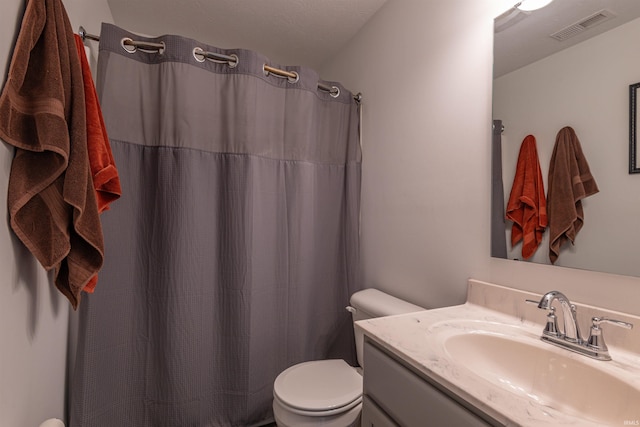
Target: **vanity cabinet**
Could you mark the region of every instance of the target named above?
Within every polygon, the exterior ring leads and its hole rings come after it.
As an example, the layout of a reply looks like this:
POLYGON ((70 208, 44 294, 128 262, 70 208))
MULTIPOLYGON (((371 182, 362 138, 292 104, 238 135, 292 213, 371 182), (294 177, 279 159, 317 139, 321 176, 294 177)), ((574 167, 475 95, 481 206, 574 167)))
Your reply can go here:
POLYGON ((364 349, 364 396, 362 418, 362 427, 393 427, 397 426, 416 427, 442 426, 455 427, 467 427, 501 425, 484 419, 482 415, 475 413, 428 381, 411 370, 389 353, 367 338, 364 349))
POLYGON ((368 396, 366 394, 363 398, 363 402, 361 423, 361 427, 400 427, 368 396))

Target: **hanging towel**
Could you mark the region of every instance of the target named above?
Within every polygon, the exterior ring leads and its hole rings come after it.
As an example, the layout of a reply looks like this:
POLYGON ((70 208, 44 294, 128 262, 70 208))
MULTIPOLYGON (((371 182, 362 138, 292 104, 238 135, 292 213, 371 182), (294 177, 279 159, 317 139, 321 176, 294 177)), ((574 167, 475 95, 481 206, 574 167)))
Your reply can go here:
POLYGON ((27 5, 11 62, 7 81, 0 96, 0 137, 16 148, 9 179, 8 200, 11 228, 47 271, 54 269, 55 286, 67 297, 74 309, 78 306, 82 289, 103 264, 103 238, 87 153, 84 92, 81 67, 69 19, 61 0, 29 0, 27 5))
MULTIPOLYGON (((80 36, 75 33, 74 37, 81 65, 84 88, 86 117, 88 156, 99 213, 108 210, 110 203, 118 199, 121 194, 120 181, 111 149, 102 114, 86 54, 84 45, 80 36)), ((90 293, 94 292, 98 278, 95 274, 86 285, 83 290, 90 293)))
POLYGON ((534 254, 542 240, 542 236, 547 225, 547 213, 544 186, 536 146, 536 138, 532 135, 527 135, 521 145, 514 179, 506 211, 506 218, 513 221, 511 237, 512 246, 522 240, 522 255, 524 259, 528 259, 534 254))
POLYGON ((550 164, 548 183, 549 226, 550 230, 549 249, 549 257, 553 264, 558 259, 561 246, 567 241, 573 243, 584 222, 584 214, 581 200, 598 192, 598 188, 582 150, 579 140, 573 128, 565 127, 558 132, 550 164))
POLYGON ((118 173, 112 153, 108 137, 90 68, 86 55, 84 44, 80 36, 75 34, 75 41, 81 64, 85 99, 87 136, 88 155, 99 212, 108 210, 110 204, 121 196, 121 187, 118 173))

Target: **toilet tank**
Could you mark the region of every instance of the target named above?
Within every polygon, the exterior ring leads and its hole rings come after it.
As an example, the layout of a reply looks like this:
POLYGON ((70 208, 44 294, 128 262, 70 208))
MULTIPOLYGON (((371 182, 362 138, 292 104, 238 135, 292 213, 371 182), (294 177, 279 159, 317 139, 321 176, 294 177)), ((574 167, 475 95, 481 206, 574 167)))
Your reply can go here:
MULTIPOLYGON (((369 288, 354 293, 350 300, 351 306, 347 308, 351 313, 354 322, 360 320, 407 313, 425 310, 424 308, 410 303, 375 289, 369 288)), ((364 336, 361 331, 356 328, 354 329, 358 364, 363 368, 363 352, 364 336)))

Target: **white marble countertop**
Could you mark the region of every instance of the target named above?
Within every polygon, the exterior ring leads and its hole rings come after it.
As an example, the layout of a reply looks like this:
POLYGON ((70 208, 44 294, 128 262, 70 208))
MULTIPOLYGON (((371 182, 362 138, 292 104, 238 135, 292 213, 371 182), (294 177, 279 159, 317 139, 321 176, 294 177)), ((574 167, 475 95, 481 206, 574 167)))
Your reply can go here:
MULTIPOLYGON (((472 331, 479 323, 484 328, 494 325, 501 334, 508 337, 510 333, 519 338, 538 343, 543 327, 545 313, 524 302, 525 298, 540 299, 537 295, 476 281, 470 279, 467 303, 462 305, 356 322, 356 326, 362 329, 367 337, 426 377, 440 384, 462 399, 506 426, 544 426, 555 425, 578 426, 603 426, 602 421, 590 421, 566 410, 558 410, 548 403, 530 398, 524 393, 515 393, 506 386, 501 387, 480 377, 467 367, 460 364, 449 354, 442 344, 448 334, 472 331)), ((613 361, 599 361, 544 343, 551 351, 571 360, 596 367, 640 390, 640 355, 637 351, 640 318, 615 312, 613 317, 634 323, 636 327, 626 335, 611 333, 618 346, 607 340, 613 361)), ((624 414, 617 425, 637 425, 640 420, 640 403, 638 403, 638 414, 624 414)), ((588 390, 595 400, 607 390, 588 390)), ((578 307, 587 313, 590 308, 595 313, 601 313, 596 307, 578 307)), ((607 328, 605 335, 613 330, 619 328, 607 328)), ((612 314, 605 310, 604 315, 612 314)))

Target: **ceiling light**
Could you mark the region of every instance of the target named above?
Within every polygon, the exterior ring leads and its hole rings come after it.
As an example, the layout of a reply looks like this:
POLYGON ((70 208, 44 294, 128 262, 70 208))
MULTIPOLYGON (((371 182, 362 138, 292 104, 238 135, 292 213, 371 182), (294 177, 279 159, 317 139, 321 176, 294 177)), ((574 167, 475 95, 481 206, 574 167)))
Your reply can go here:
POLYGON ((497 33, 506 29, 523 20, 533 11, 546 6, 554 0, 522 0, 494 19, 494 32, 497 33))
POLYGON ((514 6, 522 11, 531 11, 536 10, 542 8, 546 6, 554 0, 523 0, 514 6))
POLYGON ((497 33, 503 31, 521 21, 528 16, 528 13, 520 11, 517 7, 513 7, 499 16, 494 19, 494 32, 497 33))

